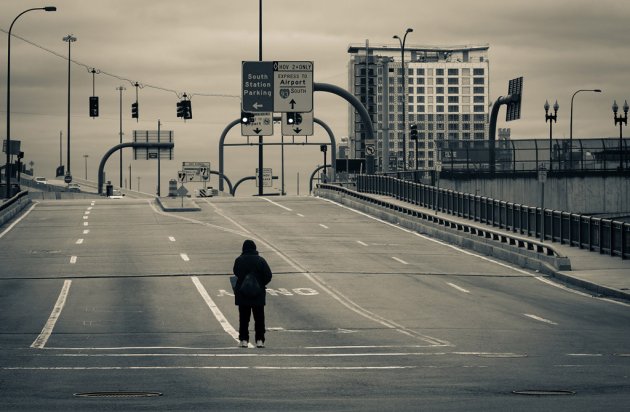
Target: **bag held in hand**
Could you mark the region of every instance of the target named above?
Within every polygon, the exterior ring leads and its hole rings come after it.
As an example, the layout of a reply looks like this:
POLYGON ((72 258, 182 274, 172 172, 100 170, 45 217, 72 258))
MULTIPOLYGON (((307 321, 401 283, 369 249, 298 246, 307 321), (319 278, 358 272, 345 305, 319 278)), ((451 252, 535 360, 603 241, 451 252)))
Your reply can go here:
POLYGON ((249 298, 258 297, 264 290, 259 283, 254 273, 250 272, 244 278, 239 290, 242 296, 249 298))

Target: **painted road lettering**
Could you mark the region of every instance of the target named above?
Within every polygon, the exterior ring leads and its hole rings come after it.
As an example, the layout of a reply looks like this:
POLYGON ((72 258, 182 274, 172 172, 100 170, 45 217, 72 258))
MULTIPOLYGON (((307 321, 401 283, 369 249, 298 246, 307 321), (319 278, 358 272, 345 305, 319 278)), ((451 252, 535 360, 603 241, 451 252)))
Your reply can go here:
MULTIPOLYGON (((286 288, 276 288, 278 289, 271 288, 267 288, 267 293, 271 296, 312 296, 319 295, 318 291, 312 288, 294 288, 290 290, 286 288)), ((221 297, 225 296, 234 297, 234 293, 221 288, 218 292, 217 297, 221 297)))

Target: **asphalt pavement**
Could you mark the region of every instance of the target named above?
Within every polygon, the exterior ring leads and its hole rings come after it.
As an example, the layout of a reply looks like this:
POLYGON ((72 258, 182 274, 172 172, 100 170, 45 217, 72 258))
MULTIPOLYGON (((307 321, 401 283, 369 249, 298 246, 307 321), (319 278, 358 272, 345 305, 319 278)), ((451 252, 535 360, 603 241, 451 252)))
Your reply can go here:
POLYGON ((401 410, 615 410, 630 402, 629 305, 564 287, 554 279, 449 245, 316 197, 196 198, 197 211, 166 212, 150 199, 89 199, 41 201, 28 208, 11 229, 0 227, 0 402, 5 410, 401 410), (229 282, 234 260, 247 238, 253 239, 275 274, 267 292, 267 340, 265 349, 237 347, 238 316, 229 282))

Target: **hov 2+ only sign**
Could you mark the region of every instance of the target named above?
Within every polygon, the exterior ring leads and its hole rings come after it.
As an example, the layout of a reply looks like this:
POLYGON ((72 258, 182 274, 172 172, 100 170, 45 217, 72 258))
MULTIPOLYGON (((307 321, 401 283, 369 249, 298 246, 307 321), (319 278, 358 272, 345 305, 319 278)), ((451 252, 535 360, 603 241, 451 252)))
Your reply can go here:
POLYGON ((313 108, 313 61, 269 61, 265 62, 251 61, 242 61, 242 111, 247 112, 311 112, 313 108))

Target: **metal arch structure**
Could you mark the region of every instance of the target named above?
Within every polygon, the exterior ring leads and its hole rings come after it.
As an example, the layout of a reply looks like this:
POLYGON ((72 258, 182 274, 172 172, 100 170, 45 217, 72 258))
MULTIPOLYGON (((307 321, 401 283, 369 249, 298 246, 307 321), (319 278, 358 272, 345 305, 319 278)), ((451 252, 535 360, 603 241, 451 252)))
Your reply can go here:
POLYGON ((119 144, 111 148, 103 157, 100 162, 98 170, 98 194, 102 196, 103 190, 103 173, 105 165, 110 156, 114 153, 127 147, 138 148, 148 148, 167 149, 171 149, 175 146, 173 142, 128 142, 119 144))
MULTIPOLYGON (((232 128, 240 123, 240 119, 237 119, 228 124, 224 129, 221 135, 219 143, 219 170, 218 174, 224 176, 224 146, 227 135, 232 128)), ((333 175, 334 177, 337 152, 336 141, 333 131, 327 124, 319 119, 314 118, 314 123, 316 123, 323 127, 328 134, 331 141, 331 166, 333 169, 333 175)), ((219 190, 224 191, 223 179, 219 181, 219 190)), ((281 121, 282 117, 277 116, 273 117, 273 121, 281 121)), ((230 193, 232 193, 232 189, 230 187, 230 193)))
POLYGON ((234 190, 233 186, 232 184, 228 177, 226 176, 222 173, 212 170, 210 170, 209 173, 212 174, 218 175, 220 179, 220 184, 221 186, 224 179, 228 185, 231 194, 234 190))
MULTIPOLYGON (((236 191, 239 185, 244 182, 250 180, 256 180, 256 176, 246 176, 248 177, 244 177, 237 182, 231 190, 232 197, 233 196, 235 196, 236 191)), ((272 180, 277 180, 278 178, 278 176, 272 176, 272 180)))
POLYGON ((315 175, 318 171, 324 169, 324 168, 323 164, 322 166, 318 166, 312 173, 309 179, 309 193, 312 193, 313 187, 312 183, 315 175))

